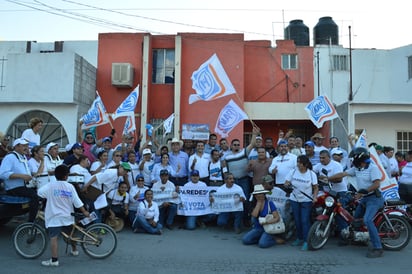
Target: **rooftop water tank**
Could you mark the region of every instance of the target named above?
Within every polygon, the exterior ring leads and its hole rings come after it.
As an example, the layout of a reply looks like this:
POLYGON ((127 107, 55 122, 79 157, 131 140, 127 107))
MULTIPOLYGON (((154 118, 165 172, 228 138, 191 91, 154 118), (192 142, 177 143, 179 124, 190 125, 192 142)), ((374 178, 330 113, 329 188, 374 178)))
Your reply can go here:
POLYGON ((294 41, 296 46, 309 46, 309 29, 303 22, 303 20, 297 19, 289 22, 289 25, 285 28, 284 33, 285 40, 292 40, 294 41))
POLYGON ((321 44, 326 45, 332 44, 333 45, 338 45, 339 41, 338 40, 338 27, 336 23, 332 20, 332 17, 321 17, 318 22, 314 28, 314 44, 317 45, 321 44))

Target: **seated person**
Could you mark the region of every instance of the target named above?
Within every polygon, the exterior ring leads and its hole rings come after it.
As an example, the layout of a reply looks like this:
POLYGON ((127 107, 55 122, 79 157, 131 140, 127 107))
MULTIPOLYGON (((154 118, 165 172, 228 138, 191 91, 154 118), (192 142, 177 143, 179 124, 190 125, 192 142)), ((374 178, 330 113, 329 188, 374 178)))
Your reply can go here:
POLYGON ((120 182, 119 185, 118 189, 114 189, 112 190, 106 195, 109 202, 109 215, 106 217, 114 219, 116 216, 125 220, 129 213, 128 209, 129 201, 129 193, 127 193, 127 189, 128 187, 127 183, 123 182, 120 182))
POLYGON ((161 235, 162 233, 162 226, 159 222, 159 208, 157 203, 153 201, 153 191, 149 189, 145 190, 144 199, 139 205, 138 212, 132 224, 133 232, 137 233, 138 232, 161 235))

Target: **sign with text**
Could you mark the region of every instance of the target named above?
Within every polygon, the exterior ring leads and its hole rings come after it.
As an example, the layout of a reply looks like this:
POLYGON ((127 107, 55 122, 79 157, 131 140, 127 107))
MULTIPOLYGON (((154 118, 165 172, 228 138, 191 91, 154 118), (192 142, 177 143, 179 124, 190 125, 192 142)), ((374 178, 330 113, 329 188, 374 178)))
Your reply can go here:
POLYGON ((214 213, 210 205, 209 193, 212 188, 203 186, 195 187, 183 186, 179 188, 179 195, 181 202, 178 207, 178 215, 189 216, 198 216, 210 214, 214 213))
POLYGON ((216 192, 211 193, 211 195, 214 201, 211 205, 214 212, 228 212, 243 211, 243 204, 240 199, 241 195, 242 194, 234 192, 232 193, 228 192, 222 193, 216 192))
POLYGON ((182 127, 182 139, 191 140, 208 140, 209 138, 209 134, 210 130, 208 124, 183 124, 182 127))

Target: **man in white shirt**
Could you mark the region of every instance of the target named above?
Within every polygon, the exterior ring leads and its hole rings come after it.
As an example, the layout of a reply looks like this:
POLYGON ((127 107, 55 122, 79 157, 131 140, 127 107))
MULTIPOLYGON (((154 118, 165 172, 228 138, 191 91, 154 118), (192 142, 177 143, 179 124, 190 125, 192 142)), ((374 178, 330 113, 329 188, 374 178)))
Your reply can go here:
POLYGON ((287 175, 292 169, 296 168, 297 162, 297 156, 288 152, 288 148, 287 141, 283 140, 282 139, 279 143, 278 147, 279 151, 279 155, 274 158, 273 159, 271 164, 268 170, 269 174, 276 175, 275 180, 276 184, 284 184, 287 175))
POLYGON ((209 173, 208 168, 210 160, 210 154, 204 152, 204 150, 205 146, 203 141, 197 141, 196 146, 196 150, 194 154, 189 157, 188 166, 189 171, 198 170, 200 175, 200 180, 206 183, 207 185, 209 182, 209 173))
MULTIPOLYGON (((177 198, 178 195, 176 187, 169 179, 169 173, 167 169, 160 170, 160 180, 153 184, 152 189, 154 196, 154 200, 156 200, 156 194, 165 192, 170 193, 170 199, 177 198)), ((160 213, 159 220, 160 224, 171 230, 173 229, 173 225, 174 219, 177 213, 177 204, 170 201, 166 201, 162 202, 157 202, 159 206, 159 215, 160 213)))

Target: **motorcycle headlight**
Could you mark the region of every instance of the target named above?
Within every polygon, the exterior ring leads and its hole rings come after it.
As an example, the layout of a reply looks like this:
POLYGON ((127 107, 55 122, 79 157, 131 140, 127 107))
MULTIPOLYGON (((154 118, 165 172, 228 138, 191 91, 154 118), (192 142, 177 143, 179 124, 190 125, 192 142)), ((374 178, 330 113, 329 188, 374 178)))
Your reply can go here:
POLYGON ((332 207, 335 201, 333 197, 329 196, 325 199, 325 205, 328 207, 332 207))

